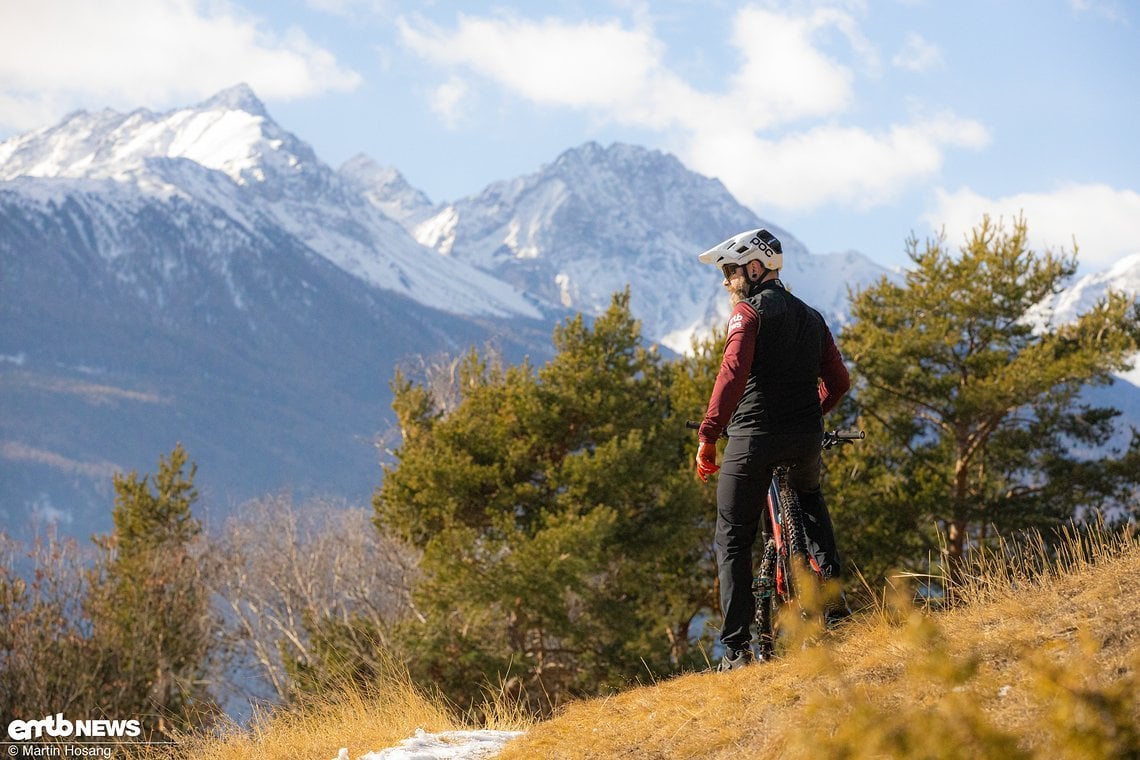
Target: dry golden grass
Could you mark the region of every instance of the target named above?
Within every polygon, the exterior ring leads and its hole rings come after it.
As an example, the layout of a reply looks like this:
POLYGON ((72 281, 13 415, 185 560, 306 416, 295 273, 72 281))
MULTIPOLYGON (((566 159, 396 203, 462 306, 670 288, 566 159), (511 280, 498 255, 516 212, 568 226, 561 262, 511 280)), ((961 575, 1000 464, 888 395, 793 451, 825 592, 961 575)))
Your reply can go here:
MULTIPOLYGON (((247 729, 230 723, 207 734, 191 734, 179 737, 172 748, 148 752, 144 760, 171 760, 176 757, 204 760, 333 760, 341 747, 346 747, 353 758, 370 752, 397 745, 420 729, 431 733, 475 728, 475 721, 462 718, 440 695, 427 693, 413 685, 406 669, 391 662, 388 670, 367 693, 347 687, 334 694, 313 699, 289 708, 277 708, 259 712, 247 729)), ((479 726, 502 729, 525 729, 533 720, 501 697, 490 694, 479 726)))
POLYGON ((500 760, 543 758, 730 758, 748 757, 877 758, 963 758, 970 757, 1111 758, 1140 756, 1140 603, 1135 584, 1140 574, 1140 548, 1134 538, 1073 535, 1060 562, 1049 562, 1039 544, 985 559, 962 591, 964 605, 945 612, 921 612, 894 594, 884 594, 878 608, 775 662, 724 674, 691 674, 610 697, 574 703, 505 747, 500 760))
POLYGON ((207 760, 257 760, 305 758, 335 758, 340 747, 347 747, 353 758, 374 749, 395 745, 413 733, 417 727, 430 731, 452 729, 452 718, 441 707, 413 692, 365 696, 346 689, 341 694, 303 708, 280 710, 257 716, 248 730, 233 726, 223 729, 220 737, 203 736, 182 738, 178 743, 176 755, 207 760))
MULTIPOLYGON (((868 760, 872 758, 1140 758, 1140 597, 1134 585, 1140 574, 1140 544, 1135 537, 1097 533, 1069 536, 1060 559, 1049 559, 1040 543, 1007 548, 980 561, 961 592, 962 605, 944 612, 917 610, 906 591, 885 590, 874 607, 827 635, 805 629, 793 635, 805 640, 777 661, 726 674, 704 673, 684 675, 609 697, 571 703, 552 719, 536 724, 504 700, 489 695, 490 728, 527 729, 526 735, 507 744, 499 760, 603 758, 722 758, 763 757, 868 760)), ((395 666, 369 696, 346 690, 338 697, 260 715, 248 730, 233 726, 215 736, 184 737, 171 755, 212 760, 332 758, 346 745, 351 757, 398 744, 420 728, 430 732, 471 728, 473 722, 456 716, 441 697, 415 689, 403 668, 395 666)))

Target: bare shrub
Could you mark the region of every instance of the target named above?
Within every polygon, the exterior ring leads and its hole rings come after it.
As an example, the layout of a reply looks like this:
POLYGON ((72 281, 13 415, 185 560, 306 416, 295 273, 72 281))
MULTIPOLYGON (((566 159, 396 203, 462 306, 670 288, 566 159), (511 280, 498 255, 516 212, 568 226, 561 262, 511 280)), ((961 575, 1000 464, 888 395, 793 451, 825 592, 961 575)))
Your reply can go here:
POLYGON ((96 707, 97 677, 104 652, 91 638, 91 627, 84 614, 88 567, 95 553, 70 539, 60 539, 51 532, 26 546, 0 534, 0 716, 4 724, 15 718, 37 718, 56 712, 76 714, 96 707))
POLYGON ((211 540, 213 590, 224 613, 229 664, 225 678, 229 687, 242 696, 262 696, 280 702, 289 698, 290 689, 283 658, 310 665, 314 657, 308 632, 320 621, 364 620, 379 635, 381 647, 395 622, 414 611, 409 595, 418 556, 396 540, 380 535, 372 523, 370 512, 317 498, 296 505, 289 494, 277 494, 246 503, 211 540))

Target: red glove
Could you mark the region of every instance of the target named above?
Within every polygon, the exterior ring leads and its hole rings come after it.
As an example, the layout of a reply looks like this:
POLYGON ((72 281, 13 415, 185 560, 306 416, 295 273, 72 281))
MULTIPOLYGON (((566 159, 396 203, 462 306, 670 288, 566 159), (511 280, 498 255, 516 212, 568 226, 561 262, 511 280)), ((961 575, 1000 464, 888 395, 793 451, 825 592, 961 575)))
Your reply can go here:
POLYGON ((716 462, 716 445, 702 440, 699 444, 696 460, 696 465, 698 477, 703 481, 707 481, 707 476, 718 471, 720 469, 716 462))

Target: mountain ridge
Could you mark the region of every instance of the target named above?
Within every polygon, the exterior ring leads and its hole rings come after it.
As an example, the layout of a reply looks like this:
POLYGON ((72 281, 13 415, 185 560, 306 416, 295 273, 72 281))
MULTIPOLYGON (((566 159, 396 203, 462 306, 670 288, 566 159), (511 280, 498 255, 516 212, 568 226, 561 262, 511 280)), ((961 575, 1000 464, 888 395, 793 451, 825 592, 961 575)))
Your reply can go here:
POLYGON ((459 269, 454 282, 438 282, 426 274, 437 257, 414 241, 399 224, 375 209, 317 158, 311 147, 269 119, 264 107, 249 88, 240 84, 196 105, 156 114, 141 108, 126 115, 107 110, 92 114, 80 111, 56 127, 39 130, 0 143, 0 180, 30 178, 116 181, 156 197, 198 198, 218 207, 250 229, 271 225, 284 229, 335 264, 374 285, 393 290, 427 305, 465 315, 516 316, 543 320, 543 313, 520 292, 467 265, 447 262, 459 269), (218 172, 233 181, 228 184, 210 173, 218 172))
POLYGON ((674 156, 632 145, 588 143, 566 151, 528 175, 493 183, 472 197, 436 204, 395 170, 358 155, 333 171, 304 142, 275 123, 251 89, 238 85, 193 106, 163 112, 74 111, 59 124, 0 141, 0 460, 0 513, 11 523, 41 505, 43 513, 71 514, 74 525, 107 510, 108 483, 92 475, 112 467, 145 471, 180 439, 199 462, 204 491, 224 503, 284 486, 365 500, 380 478, 375 440, 391 423, 389 382, 393 368, 413 357, 432 357, 493 343, 509 361, 550 356, 553 324, 576 310, 594 316, 626 285, 646 340, 683 353, 695 337, 723 324, 728 311, 717 271, 696 265, 696 253, 741 230, 768 226, 785 244, 785 282, 827 316, 836 333, 846 318, 847 287, 897 275, 857 252, 812 255, 792 234, 737 203, 719 181, 690 172, 674 156))
MULTIPOLYGON (((328 493, 364 502, 380 477, 375 439, 391 424, 389 383, 393 368, 410 357, 462 352, 472 345, 496 344, 510 361, 546 356, 553 320, 521 295, 474 269, 442 299, 424 261, 439 258, 341 184, 328 167, 318 165, 284 178, 272 171, 255 172, 228 159, 251 155, 246 138, 275 134, 244 131, 238 147, 214 153, 213 168, 186 157, 170 124, 218 123, 233 116, 176 110, 160 116, 141 110, 125 115, 76 113, 63 125, 0 142, 0 267, 0 483, 0 516, 20 535, 36 530, 28 513, 53 516, 67 530, 105 529, 109 508, 109 469, 152 471, 156 457, 182 441, 199 465, 200 490, 220 506, 287 486, 301 493, 328 493), (471 289, 470 282, 489 284, 487 293, 471 289)), ((289 156, 310 155, 306 145, 252 167, 289 167, 289 156)), ((233 105, 249 99, 240 89, 205 103, 233 105)), ((261 118, 245 114, 236 120, 246 125, 261 118)))
MULTIPOLYGON (((555 305, 596 314, 605 309, 611 293, 631 287, 631 308, 642 321, 648 337, 681 354, 689 350, 693 339, 727 319, 727 306, 715 271, 696 266, 696 254, 731 233, 765 226, 780 238, 787 258, 784 279, 835 322, 844 321, 846 286, 862 286, 891 273, 857 252, 819 257, 810 253, 790 232, 757 216, 734 199, 719 181, 693 173, 670 154, 621 143, 604 146, 592 141, 567 150, 532 174, 493 183, 476 195, 440 205, 428 216, 421 205, 402 214, 417 241, 450 257, 466 261, 555 305)), ((372 194, 377 201, 399 204, 378 186, 372 194)))

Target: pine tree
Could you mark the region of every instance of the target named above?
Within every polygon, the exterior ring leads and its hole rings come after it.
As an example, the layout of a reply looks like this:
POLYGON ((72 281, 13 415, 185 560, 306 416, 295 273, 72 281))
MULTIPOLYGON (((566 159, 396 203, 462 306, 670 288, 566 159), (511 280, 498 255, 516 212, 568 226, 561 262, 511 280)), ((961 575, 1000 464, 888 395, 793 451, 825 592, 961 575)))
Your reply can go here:
POLYGON ((696 655, 689 647, 689 625, 708 604, 712 578, 707 547, 711 537, 712 505, 691 472, 692 437, 682 421, 695 410, 677 406, 674 390, 681 375, 641 344, 640 328, 630 314, 628 293, 616 295, 611 308, 589 325, 580 315, 557 327, 554 359, 536 371, 525 365, 507 368, 470 353, 457 376, 461 400, 456 408, 442 413, 427 389, 398 375, 392 386, 403 442, 374 499, 378 526, 395 531, 424 551, 414 599, 420 618, 407 622, 402 635, 416 676, 443 686, 452 698, 476 702, 487 681, 531 696, 538 707, 617 686, 647 671, 666 672, 694 664, 696 655))
POLYGON ((114 485, 113 533, 93 539, 104 554, 102 562, 92 575, 88 606, 94 639, 103 651, 100 707, 111 714, 152 717, 159 732, 166 735, 173 726, 183 727, 203 721, 214 709, 205 689, 204 672, 210 645, 209 603, 199 564, 198 539, 202 529, 190 510, 198 495, 193 483, 197 465, 191 464, 187 473, 187 454, 179 443, 168 458, 160 458, 152 489, 150 476, 115 474, 114 485))
POLYGON ((944 531, 951 586, 967 548, 985 540, 991 526, 1002 532, 1025 528, 1050 528, 1072 517, 1079 507, 1099 507, 1126 483, 1135 483, 1140 474, 1111 459, 1083 459, 1074 452, 1075 445, 1093 449, 1109 440, 1115 411, 1081 406, 1078 395, 1085 386, 1111 382, 1111 373, 1125 368, 1140 339, 1140 310, 1133 299, 1113 293, 1069 325, 1039 324, 1034 311, 1076 272, 1076 255, 1033 252, 1028 246, 1026 221, 1016 219, 1010 231, 985 217, 955 257, 941 238, 929 240, 921 251, 915 239, 908 242, 912 266, 902 286, 884 279, 853 298, 853 321, 840 336, 843 349, 855 365, 857 407, 871 431, 867 444, 842 453, 830 464, 833 475, 848 478, 838 505, 841 527, 856 531, 861 520, 877 526, 879 543, 923 527, 934 521, 944 531), (852 504, 851 494, 861 495, 860 504, 852 504))

